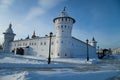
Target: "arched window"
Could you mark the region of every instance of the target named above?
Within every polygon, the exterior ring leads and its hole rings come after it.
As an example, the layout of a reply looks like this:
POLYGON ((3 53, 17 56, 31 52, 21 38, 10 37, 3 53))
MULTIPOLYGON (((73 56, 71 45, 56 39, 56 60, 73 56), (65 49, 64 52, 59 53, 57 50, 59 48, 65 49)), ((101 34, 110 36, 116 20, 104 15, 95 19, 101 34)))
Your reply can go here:
POLYGON ((65 18, 66 20, 67 22, 67 18, 65 18))
POLYGON ((66 24, 65 27, 66 29, 66 24))
POLYGON ((67 56, 66 52, 65 55, 66 56, 67 56))
POLYGON ((70 19, 69 20, 70 22, 70 19))
POLYGON ((59 57, 59 52, 58 55, 59 57))
POLYGON ((60 27, 63 28, 63 26, 60 27))
POLYGON ((46 45, 46 42, 44 42, 44 45, 46 45))
POLYGON ((63 17, 62 20, 63 22, 63 17))
POLYGON ((42 46, 42 41, 41 44, 42 46))
POLYGON ((28 44, 31 45, 31 43, 28 44))

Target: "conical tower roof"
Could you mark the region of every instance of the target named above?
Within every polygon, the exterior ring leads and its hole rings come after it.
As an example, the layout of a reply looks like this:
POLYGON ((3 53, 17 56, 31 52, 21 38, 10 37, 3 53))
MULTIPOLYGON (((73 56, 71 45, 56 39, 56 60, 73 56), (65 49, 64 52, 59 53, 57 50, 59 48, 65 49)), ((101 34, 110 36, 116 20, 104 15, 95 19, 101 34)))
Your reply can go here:
POLYGON ((14 34, 15 35, 12 28, 12 24, 10 22, 8 29, 6 29, 6 31, 2 34, 14 34))
POLYGON ((75 23, 75 19, 69 16, 68 15, 66 11, 66 7, 64 7, 64 8, 58 17, 53 19, 54 24, 55 22, 55 20, 58 19, 64 18, 68 18, 73 20, 73 23, 75 23))
POLYGON ((59 17, 68 17, 68 15, 66 11, 66 7, 65 6, 62 12, 61 12, 59 17))

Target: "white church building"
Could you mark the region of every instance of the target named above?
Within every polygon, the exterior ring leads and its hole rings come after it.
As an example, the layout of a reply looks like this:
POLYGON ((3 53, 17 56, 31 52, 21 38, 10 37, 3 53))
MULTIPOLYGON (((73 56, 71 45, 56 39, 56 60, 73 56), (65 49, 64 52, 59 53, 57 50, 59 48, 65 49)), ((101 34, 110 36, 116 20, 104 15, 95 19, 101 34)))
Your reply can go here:
POLYGON ((35 32, 33 33, 32 38, 29 38, 29 36, 25 39, 18 40, 14 40, 15 34, 12 29, 12 24, 10 24, 7 30, 3 33, 4 35, 3 52, 6 53, 10 53, 10 52, 14 54, 28 55, 39 56, 48 57, 49 51, 51 49, 50 54, 52 58, 76 58, 74 57, 81 58, 86 58, 87 53, 89 53, 89 57, 92 58, 96 56, 96 45, 97 43, 94 38, 87 44, 87 43, 80 40, 76 38, 71 35, 72 34, 73 24, 75 23, 75 19, 67 15, 65 8, 64 9, 60 14, 59 16, 53 19, 53 21, 55 25, 56 34, 51 37, 51 45, 49 44, 50 42, 50 36, 48 36, 40 37, 35 35, 35 32))

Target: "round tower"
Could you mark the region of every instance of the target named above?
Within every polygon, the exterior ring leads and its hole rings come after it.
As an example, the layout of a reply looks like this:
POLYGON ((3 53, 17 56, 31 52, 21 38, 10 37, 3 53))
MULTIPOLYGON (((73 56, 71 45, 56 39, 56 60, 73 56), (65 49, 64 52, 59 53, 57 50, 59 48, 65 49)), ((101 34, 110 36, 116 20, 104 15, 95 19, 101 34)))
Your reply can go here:
POLYGON ((94 36, 93 38, 90 44, 92 44, 90 45, 96 48, 97 44, 97 41, 95 41, 94 36))
POLYGON ((66 8, 64 8, 60 15, 59 16, 59 17, 53 19, 53 21, 55 24, 56 32, 55 47, 54 57, 62 57, 60 58, 67 57, 72 57, 70 56, 71 54, 71 50, 70 52, 71 45, 70 45, 72 37, 71 36, 73 24, 75 23, 75 19, 74 19, 71 17, 69 17, 65 9, 66 8))
POLYGON ((3 52, 8 53, 10 52, 10 41, 11 43, 14 39, 14 36, 17 34, 14 34, 12 28, 12 24, 10 22, 8 29, 3 33, 4 35, 4 39, 3 48, 3 52))

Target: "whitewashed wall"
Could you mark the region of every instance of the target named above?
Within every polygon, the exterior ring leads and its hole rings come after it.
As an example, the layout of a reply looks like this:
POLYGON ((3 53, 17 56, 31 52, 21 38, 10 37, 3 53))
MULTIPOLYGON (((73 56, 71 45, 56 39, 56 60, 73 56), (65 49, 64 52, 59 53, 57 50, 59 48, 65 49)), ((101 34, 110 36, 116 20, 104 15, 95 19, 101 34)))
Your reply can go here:
MULTIPOLYGON (((73 37, 72 40, 72 45, 71 49, 72 47, 71 51, 72 55, 71 53, 72 57, 75 57, 86 58, 87 54, 87 44, 84 42, 77 39, 73 37)), ((90 45, 88 45, 89 57, 91 58, 95 58, 96 56, 96 49, 90 45)))
MULTIPOLYGON (((29 39, 23 40, 18 40, 11 43, 11 53, 13 49, 14 50, 15 49, 16 50, 18 48, 23 48, 24 50, 24 54, 27 55, 40 56, 44 56, 44 57, 48 56, 49 50, 49 37, 43 37, 35 39, 31 39, 27 40, 29 39), (30 46, 29 47, 29 48, 26 47, 30 46)), ((51 44, 51 55, 53 55, 54 49, 54 37, 52 37, 51 44)))

